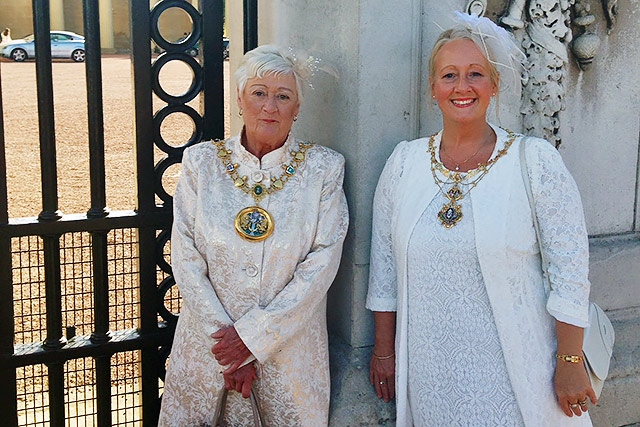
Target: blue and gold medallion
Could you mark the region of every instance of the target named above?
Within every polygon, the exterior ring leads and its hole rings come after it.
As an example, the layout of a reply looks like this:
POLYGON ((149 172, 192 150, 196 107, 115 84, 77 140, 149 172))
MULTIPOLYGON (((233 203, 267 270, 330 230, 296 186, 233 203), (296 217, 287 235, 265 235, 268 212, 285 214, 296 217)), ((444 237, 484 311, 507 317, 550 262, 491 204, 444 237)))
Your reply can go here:
MULTIPOLYGON (((211 142, 217 147, 217 152, 226 172, 231 179, 235 187, 252 196, 256 204, 260 203, 263 198, 278 191, 282 190, 291 177, 295 176, 297 169, 305 162, 307 150, 312 147, 314 143, 298 142, 298 151, 292 151, 289 163, 281 165, 283 171, 280 177, 271 177, 271 184, 267 186, 258 181, 253 186, 249 185, 247 176, 241 176, 238 171, 238 164, 232 161, 232 151, 226 147, 226 140, 215 140, 211 142)), ((258 206, 252 206, 243 209, 236 216, 234 222, 235 228, 240 237, 247 241, 256 242, 264 240, 271 235, 275 227, 274 222, 269 212, 258 206)))
POLYGON ((264 240, 270 236, 274 229, 274 223, 272 218, 268 211, 257 206, 252 206, 242 210, 235 216, 235 228, 242 239, 254 242, 264 240))

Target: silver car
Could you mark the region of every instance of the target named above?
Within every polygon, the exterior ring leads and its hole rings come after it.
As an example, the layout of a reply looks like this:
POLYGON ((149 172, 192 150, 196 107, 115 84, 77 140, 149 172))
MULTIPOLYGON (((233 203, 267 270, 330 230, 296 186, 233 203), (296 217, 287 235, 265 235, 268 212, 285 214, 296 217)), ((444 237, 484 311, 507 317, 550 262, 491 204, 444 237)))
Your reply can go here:
MULTIPOLYGON (((85 58, 85 40, 83 36, 69 31, 50 31, 51 51, 52 58, 70 58, 76 62, 84 62, 85 58)), ((29 35, 23 39, 14 40, 8 43, 2 50, 2 56, 20 62, 30 58, 35 58, 35 44, 33 35, 29 35)))

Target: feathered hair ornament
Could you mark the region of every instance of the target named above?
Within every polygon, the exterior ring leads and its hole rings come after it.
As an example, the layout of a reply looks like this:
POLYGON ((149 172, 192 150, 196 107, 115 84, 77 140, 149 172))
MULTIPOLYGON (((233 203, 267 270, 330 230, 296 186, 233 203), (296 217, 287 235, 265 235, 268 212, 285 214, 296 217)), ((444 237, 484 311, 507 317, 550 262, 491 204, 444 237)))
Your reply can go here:
POLYGON ((314 56, 303 50, 290 47, 288 49, 288 59, 292 62, 294 70, 299 77, 311 88, 314 88, 312 80, 315 75, 320 71, 324 72, 332 76, 337 78, 338 74, 334 68, 323 63, 322 59, 316 56, 314 56))
POLYGON ((497 68, 501 75, 501 84, 504 83, 505 87, 512 86, 504 79, 507 77, 503 71, 509 69, 515 81, 525 82, 526 78, 524 65, 526 64, 527 58, 523 51, 519 48, 515 39, 512 34, 489 19, 485 17, 480 17, 475 14, 467 14, 455 10, 453 19, 454 23, 451 29, 460 28, 464 28, 478 37, 481 42, 484 52, 489 62, 497 68))

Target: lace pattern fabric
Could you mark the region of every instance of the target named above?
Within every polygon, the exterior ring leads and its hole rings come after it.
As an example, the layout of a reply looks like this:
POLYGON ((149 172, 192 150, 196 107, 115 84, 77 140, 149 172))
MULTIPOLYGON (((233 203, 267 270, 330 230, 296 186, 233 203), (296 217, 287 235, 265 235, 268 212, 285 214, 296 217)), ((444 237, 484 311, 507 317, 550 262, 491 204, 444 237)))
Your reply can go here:
MULTIPOLYGON (((306 159, 282 190, 268 196, 259 204, 273 215, 275 230, 270 237, 260 242, 251 242, 241 239, 234 229, 234 217, 242 209, 256 204, 251 196, 235 188, 218 157, 216 148, 212 143, 204 142, 186 150, 183 159, 183 169, 174 200, 174 221, 171 243, 173 272, 184 302, 177 327, 164 388, 159 425, 180 427, 199 426, 211 422, 218 397, 224 384, 222 369, 209 350, 214 343, 209 334, 232 324, 259 364, 257 391, 266 426, 319 426, 328 423, 329 391, 328 340, 326 326, 326 293, 336 274, 348 225, 348 212, 343 190, 344 158, 326 147, 315 145, 307 151, 306 159)), ((279 176, 290 152, 297 147, 297 141, 291 136, 283 147, 268 154, 259 160, 244 150, 237 136, 228 142, 241 176, 246 175, 252 184, 258 181, 268 185, 272 176, 279 176)), ((230 427, 251 425, 251 404, 235 392, 229 392, 225 419, 230 427)))
POLYGON ((415 425, 425 426, 458 425, 518 427, 524 426, 509 379, 492 311, 480 269, 475 248, 473 217, 470 198, 464 198, 460 203, 465 214, 461 222, 450 229, 445 229, 436 219, 438 212, 447 199, 440 194, 427 207, 413 231, 409 244, 408 274, 409 323, 408 340, 409 364, 408 371, 410 400, 415 425))

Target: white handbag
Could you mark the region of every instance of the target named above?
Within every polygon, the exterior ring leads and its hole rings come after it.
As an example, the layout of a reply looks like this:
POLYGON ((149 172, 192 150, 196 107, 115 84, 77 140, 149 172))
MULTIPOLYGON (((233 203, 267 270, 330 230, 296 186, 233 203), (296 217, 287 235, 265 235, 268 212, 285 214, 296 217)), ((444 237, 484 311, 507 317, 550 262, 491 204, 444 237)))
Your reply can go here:
MULTIPOLYGON (((615 338, 615 332, 609 319, 605 313, 597 304, 592 302, 589 308, 589 318, 590 326, 584 329, 583 350, 585 361, 585 367, 589 375, 592 387, 599 398, 604 382, 608 374, 615 338)), ((520 143, 520 158, 522 175, 532 213, 535 230, 542 260, 542 266, 545 283, 545 291, 550 290, 550 286, 546 262, 542 248, 540 233, 531 186, 526 164, 525 140, 529 138, 524 137, 520 143)))
POLYGON ((600 395, 609 370, 615 338, 615 332, 609 319, 601 308, 595 303, 591 303, 590 306, 589 316, 590 326, 584 330, 583 352, 585 356, 585 366, 590 377, 592 386, 598 398, 600 395))

